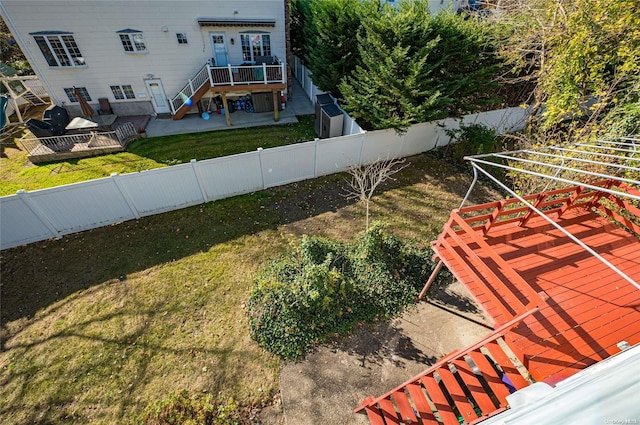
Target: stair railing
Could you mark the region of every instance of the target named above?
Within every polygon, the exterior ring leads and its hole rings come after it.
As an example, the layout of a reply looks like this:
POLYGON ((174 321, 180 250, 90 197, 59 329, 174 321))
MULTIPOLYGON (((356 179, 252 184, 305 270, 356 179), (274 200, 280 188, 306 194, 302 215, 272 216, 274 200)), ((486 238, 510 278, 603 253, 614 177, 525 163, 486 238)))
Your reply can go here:
POLYGON ((206 63, 195 75, 193 78, 189 79, 187 84, 170 100, 170 104, 172 115, 175 115, 177 111, 185 105, 190 106, 193 101, 192 96, 206 84, 210 84, 210 78, 208 66, 206 63))

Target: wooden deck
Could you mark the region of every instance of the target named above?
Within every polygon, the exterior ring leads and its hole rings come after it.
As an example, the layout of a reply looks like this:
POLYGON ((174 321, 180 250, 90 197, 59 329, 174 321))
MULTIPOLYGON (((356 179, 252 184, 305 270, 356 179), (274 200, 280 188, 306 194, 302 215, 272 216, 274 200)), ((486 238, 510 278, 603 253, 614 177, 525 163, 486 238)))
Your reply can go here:
MULTIPOLYGON (((640 291, 541 217, 537 216, 524 217, 515 202, 510 210, 504 202, 496 206, 487 204, 484 209, 493 209, 492 213, 463 219, 468 228, 455 231, 456 238, 447 237, 447 229, 434 245, 434 249, 449 268, 469 289, 477 301, 497 324, 510 319, 525 305, 539 305, 541 310, 505 334, 505 340, 536 380, 561 380, 619 351, 616 344, 623 340, 633 344, 640 342, 640 291), (476 257, 463 256, 465 245, 474 250, 476 257), (495 255, 507 264, 500 264, 495 255), (540 293, 540 298, 536 299, 534 293, 540 293)), ((616 198, 577 188, 572 188, 543 196, 531 195, 542 208, 548 207, 547 215, 563 228, 586 244, 632 279, 640 275, 640 244, 636 226, 629 222, 627 230, 610 219, 621 216, 610 205, 638 216, 638 209, 616 198)), ((483 205, 452 212, 451 225, 464 214, 484 210, 483 205)))
MULTIPOLYGON (((516 199, 497 202, 454 210, 442 233, 433 245, 436 255, 469 290, 479 304, 494 321, 495 332, 472 346, 453 353, 422 373, 381 397, 366 399, 356 411, 366 413, 372 424, 435 423, 436 418, 443 424, 476 423, 507 408, 505 386, 510 392, 528 385, 530 380, 556 383, 620 351, 617 344, 623 340, 632 345, 640 343, 640 290, 573 241, 557 228, 516 199), (518 360, 501 350, 505 345, 518 360), (417 409, 409 411, 407 397, 417 409)), ((640 209, 628 203, 621 197, 582 187, 572 187, 524 197, 547 216, 611 263, 637 284, 640 276, 640 228, 637 224, 640 209)), ((640 195, 636 189, 604 181, 594 185, 630 193, 640 195)))
MULTIPOLYGON (((468 219, 468 225, 477 230, 457 231, 458 242, 442 236, 434 245, 436 252, 453 273, 465 284, 481 306, 497 324, 509 320, 528 306, 539 305, 541 310, 505 334, 505 339, 535 380, 559 381, 619 351, 616 344, 623 340, 633 344, 640 342, 640 291, 541 217, 532 215, 523 226, 522 214, 511 213, 503 205, 502 211, 491 215, 507 217, 501 222, 477 226, 477 219, 468 219), (473 249, 477 257, 462 256, 464 244, 473 249), (498 264, 494 255, 507 264, 498 264), (479 243, 475 242, 485 232, 479 243)), ((554 195, 573 194, 575 206, 566 208, 571 197, 557 197, 547 201, 552 208, 547 213, 557 223, 633 279, 640 277, 640 240, 635 232, 621 226, 591 208, 603 205, 607 198, 592 192, 578 192, 573 188, 554 195)), ((631 205, 617 205, 627 212, 638 212, 631 205)), ((602 211, 617 215, 614 211, 601 207, 602 211)), ((466 211, 481 211, 478 206, 466 211)))
MULTIPOLYGON (((536 380, 557 380, 565 378, 619 351, 616 344, 624 339, 631 344, 640 343, 640 291, 613 272, 604 264, 571 241, 540 217, 529 221, 526 229, 517 228, 514 224, 498 229, 486 238, 487 243, 498 254, 537 291, 544 291, 549 298, 540 311, 506 334, 505 339, 536 380)), ((637 237, 593 212, 582 209, 572 209, 557 222, 630 277, 640 277, 640 242, 637 237)))

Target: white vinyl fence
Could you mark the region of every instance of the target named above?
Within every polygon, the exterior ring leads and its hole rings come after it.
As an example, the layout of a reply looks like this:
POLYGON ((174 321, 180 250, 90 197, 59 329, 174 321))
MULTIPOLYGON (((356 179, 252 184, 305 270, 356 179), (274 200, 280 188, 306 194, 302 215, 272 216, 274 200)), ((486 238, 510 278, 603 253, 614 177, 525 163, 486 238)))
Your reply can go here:
MULTIPOLYGON (((0 250, 146 216, 165 212, 346 170, 351 164, 368 164, 382 159, 411 156, 450 143, 445 129, 457 128, 460 121, 449 119, 436 122, 414 125, 402 136, 391 130, 373 131, 291 145, 207 160, 122 175, 115 174, 110 177, 29 192, 20 191, 14 195, 0 197, 0 250)), ((465 116, 464 123, 481 123, 495 128, 500 132, 517 130, 524 127, 527 111, 519 107, 465 116)))
MULTIPOLYGON (((311 77, 311 73, 303 64, 302 60, 296 56, 292 56, 292 70, 294 75, 299 82, 309 100, 314 104, 316 103, 316 95, 325 93, 313 84, 311 77)), ((343 113, 343 128, 342 135, 349 135, 358 134, 364 132, 352 117, 351 117, 338 105, 337 105, 343 113)))

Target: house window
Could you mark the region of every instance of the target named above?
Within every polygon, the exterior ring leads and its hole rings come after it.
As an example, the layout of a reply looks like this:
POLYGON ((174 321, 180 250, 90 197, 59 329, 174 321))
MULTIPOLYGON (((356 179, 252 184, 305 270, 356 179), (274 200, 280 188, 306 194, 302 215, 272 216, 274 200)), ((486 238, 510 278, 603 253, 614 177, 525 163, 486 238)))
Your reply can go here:
POLYGON ((79 67, 87 65, 78 47, 72 34, 71 33, 51 34, 42 34, 38 33, 38 35, 34 35, 34 39, 41 51, 46 61, 50 67, 79 67))
MULTIPOLYGON (((64 90, 70 102, 79 102, 79 100, 74 91, 74 88, 64 88, 64 90)), ((92 100, 86 88, 87 87, 76 87, 76 88, 80 93, 83 98, 88 102, 92 100)))
POLYGON ((178 44, 188 44, 188 41, 186 33, 176 33, 177 40, 178 44))
POLYGON ((117 32, 125 52, 130 53, 147 53, 146 45, 144 39, 143 32, 138 30, 130 29, 124 29, 117 32))
POLYGON ((135 95, 131 85, 111 85, 110 88, 116 100, 131 99, 135 99, 135 95))
POLYGON ((270 38, 270 34, 254 33, 249 33, 247 34, 241 34, 241 40, 243 59, 246 62, 255 62, 258 56, 271 56, 270 38))

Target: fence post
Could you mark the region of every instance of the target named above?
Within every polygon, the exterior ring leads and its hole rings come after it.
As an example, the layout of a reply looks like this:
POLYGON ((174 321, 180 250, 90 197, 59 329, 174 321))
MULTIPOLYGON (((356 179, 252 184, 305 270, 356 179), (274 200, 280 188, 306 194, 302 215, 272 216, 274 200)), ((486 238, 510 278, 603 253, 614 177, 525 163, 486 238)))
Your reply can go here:
POLYGON ((259 160, 260 172, 262 181, 262 185, 263 189, 266 189, 265 182, 263 165, 262 160, 262 154, 263 148, 261 147, 257 148, 257 149, 259 160))
POLYGON ((317 164, 318 160, 317 151, 319 139, 318 137, 314 138, 314 178, 317 177, 317 164))
POLYGON ((120 180, 119 181, 120 177, 118 173, 112 173, 110 176, 115 186, 129 208, 132 213, 136 219, 140 219, 141 216, 136 207, 132 199, 120 180))
POLYGON ((53 238, 60 239, 61 237, 60 233, 46 215, 30 197, 29 193, 22 189, 16 192, 16 193, 24 203, 38 218, 47 228, 51 233, 53 238))
POLYGON ((358 161, 358 165, 361 166, 363 165, 362 162, 363 153, 366 140, 367 136, 368 133, 365 133, 362 138, 361 147, 358 161))
POLYGON ((195 159, 191 159, 190 162, 193 171, 199 187, 201 195, 203 199, 203 203, 209 202, 209 201, 206 190, 205 190, 203 181, 197 169, 196 164, 197 160, 195 159))

